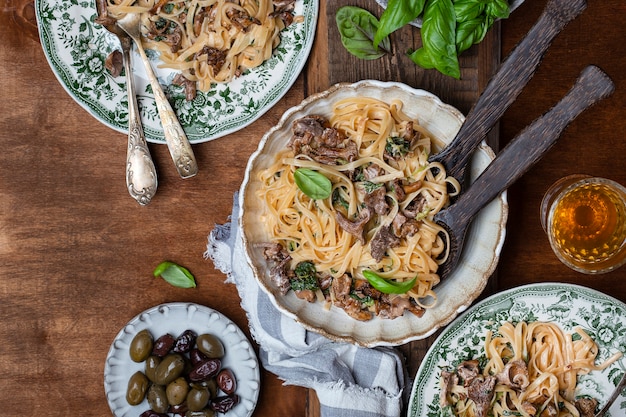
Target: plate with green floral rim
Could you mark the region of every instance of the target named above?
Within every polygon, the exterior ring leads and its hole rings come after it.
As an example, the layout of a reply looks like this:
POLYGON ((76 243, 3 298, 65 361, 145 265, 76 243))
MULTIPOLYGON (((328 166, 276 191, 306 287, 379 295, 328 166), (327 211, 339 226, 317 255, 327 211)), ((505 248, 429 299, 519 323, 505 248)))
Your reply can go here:
MULTIPOLYGON (((503 322, 538 321, 549 321, 557 323, 564 331, 569 332, 578 325, 599 345, 598 363, 617 352, 626 352, 626 304, 600 292, 582 286, 560 283, 542 283, 518 287, 496 294, 478 303, 453 321, 440 335, 428 351, 416 374, 409 402, 408 417, 444 417, 449 416, 439 407, 439 376, 442 368, 484 355, 484 343, 487 330, 495 331, 503 322)), ((598 400, 601 408, 614 390, 626 369, 626 355, 603 371, 595 371, 579 378, 577 395, 589 395, 598 400)), ((612 406, 608 415, 621 416, 626 414, 626 389, 612 406)))
MULTIPOLYGON (((148 52, 157 76, 172 104, 191 143, 199 143, 215 139, 240 130, 255 121, 280 100, 293 84, 303 68, 312 48, 319 10, 319 0, 295 0, 295 15, 303 17, 301 22, 295 22, 281 32, 281 42, 272 55, 265 63, 228 83, 216 85, 208 92, 199 92, 193 101, 186 101, 183 88, 170 84, 176 72, 158 68, 159 60, 155 53, 148 52)), ((97 15, 95 0, 36 0, 35 5, 41 43, 48 62, 60 83, 75 101, 102 123, 120 132, 127 132, 128 108, 125 77, 112 77, 103 65, 110 51, 121 48, 116 37, 94 22, 97 15)), ((162 129, 149 83, 138 54, 133 52, 133 71, 135 78, 138 101, 147 140, 154 143, 165 143, 162 129)))

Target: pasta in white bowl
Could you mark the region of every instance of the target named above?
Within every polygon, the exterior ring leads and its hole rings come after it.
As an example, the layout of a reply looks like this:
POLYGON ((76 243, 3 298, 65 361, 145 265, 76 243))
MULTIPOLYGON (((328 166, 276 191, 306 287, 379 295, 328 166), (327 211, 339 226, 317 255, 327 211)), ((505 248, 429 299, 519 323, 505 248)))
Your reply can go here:
MULTIPOLYGON (((445 258, 445 235, 432 220, 432 216, 449 202, 448 192, 457 192, 460 187, 456 180, 446 176, 443 167, 428 166, 427 158, 454 138, 464 118, 456 109, 444 104, 432 94, 396 83, 363 81, 352 85, 338 85, 305 101, 285 114, 277 125, 266 134, 249 162, 240 194, 241 211, 239 220, 248 261, 259 283, 279 309, 312 330, 331 338, 369 346, 399 344, 427 336, 449 322, 481 293, 497 262, 503 239, 508 208, 504 194, 479 214, 469 234, 470 243, 458 271, 441 283, 437 273, 438 262, 445 258), (321 282, 315 288, 301 287, 302 281, 276 279, 277 268, 292 278, 300 275, 302 265, 313 268, 321 282), (311 198, 297 181, 315 182, 321 173, 329 195, 311 198), (315 130, 326 137, 323 147, 308 141, 315 130), (394 234, 394 243, 378 245, 377 238, 394 234), (382 196, 381 201, 367 201, 376 188, 382 196), (402 227, 412 231, 400 233, 402 227)), ((483 143, 472 160, 472 178, 476 177, 493 158, 493 152, 483 143)))

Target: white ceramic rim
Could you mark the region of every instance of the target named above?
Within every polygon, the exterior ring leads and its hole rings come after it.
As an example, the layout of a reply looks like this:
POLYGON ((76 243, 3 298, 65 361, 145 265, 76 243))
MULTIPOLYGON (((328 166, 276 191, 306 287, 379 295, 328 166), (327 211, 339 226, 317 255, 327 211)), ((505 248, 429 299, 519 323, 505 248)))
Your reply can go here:
MULTIPOLYGON (((246 198, 253 168, 260 157, 268 140, 292 118, 304 115, 309 107, 317 101, 327 99, 341 90, 347 90, 356 95, 362 88, 385 92, 387 97, 389 91, 395 90, 429 100, 436 104, 438 109, 443 109, 457 119, 459 125, 448 140, 451 140, 464 120, 462 113, 455 108, 441 102, 439 98, 430 92, 412 88, 400 83, 365 80, 352 84, 338 84, 325 91, 307 98, 299 105, 287 110, 278 123, 264 135, 258 147, 249 160, 239 196, 240 213, 238 219, 247 261, 261 288, 269 297, 279 311, 303 325, 306 329, 319 333, 332 340, 351 343, 367 347, 400 345, 415 340, 426 338, 450 322, 461 312, 467 309, 471 304, 483 291, 489 278, 496 268, 505 238, 505 227, 508 216, 508 206, 506 191, 482 210, 474 219, 474 224, 487 213, 496 213, 498 233, 488 264, 470 265, 463 254, 458 268, 445 280, 435 287, 435 292, 454 292, 457 286, 462 297, 444 301, 452 303, 445 309, 437 308, 429 309, 421 320, 426 316, 431 324, 426 329, 418 325, 406 315, 393 320, 385 320, 376 317, 367 322, 359 322, 351 318, 345 321, 339 314, 349 317, 338 308, 332 308, 327 312, 317 305, 318 311, 302 311, 310 308, 305 301, 297 299, 301 303, 300 310, 291 309, 285 301, 287 297, 297 298, 291 292, 285 296, 279 295, 270 283, 258 278, 264 272, 257 268, 251 255, 254 240, 249 237, 245 225, 246 209, 246 198), (464 287, 467 281, 460 276, 466 273, 476 272, 478 268, 481 272, 480 282, 471 288, 464 287), (365 329, 373 327, 373 322, 385 334, 371 335, 365 329), (321 316, 322 311, 330 315, 321 316)), ((472 165, 471 175, 474 179, 495 157, 494 151, 483 142, 475 154, 472 165), (488 162, 479 170, 475 167, 475 158, 488 158, 488 162)), ((467 243, 476 237, 476 232, 471 226, 467 236, 467 243)), ((445 304, 440 300, 439 305, 445 304)))

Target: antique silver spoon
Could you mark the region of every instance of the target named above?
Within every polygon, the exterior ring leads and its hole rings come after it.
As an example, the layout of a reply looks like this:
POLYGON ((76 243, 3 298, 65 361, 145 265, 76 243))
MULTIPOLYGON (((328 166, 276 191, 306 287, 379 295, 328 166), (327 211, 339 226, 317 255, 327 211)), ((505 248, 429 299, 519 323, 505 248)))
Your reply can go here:
POLYGON ((127 34, 106 18, 106 9, 104 3, 98 2, 98 10, 102 26, 118 38, 121 45, 128 97, 128 139, 126 165, 126 182, 129 193, 140 205, 147 205, 155 195, 158 185, 156 169, 147 144, 138 108, 132 72, 131 56, 130 52, 132 40, 127 34))
POLYGON ((598 413, 596 413, 594 417, 603 417, 607 413, 611 406, 619 396, 624 388, 626 388, 626 372, 622 377, 620 381, 604 406, 598 413))
POLYGON ((172 158, 179 174, 183 178, 187 178, 196 175, 198 171, 197 163, 192 149, 187 137, 161 87, 151 66, 151 64, 143 48, 141 41, 141 19, 139 14, 129 13, 121 19, 117 20, 117 25, 125 31, 135 43, 145 67, 148 78, 153 91, 159 114, 164 132, 165 139, 172 158))

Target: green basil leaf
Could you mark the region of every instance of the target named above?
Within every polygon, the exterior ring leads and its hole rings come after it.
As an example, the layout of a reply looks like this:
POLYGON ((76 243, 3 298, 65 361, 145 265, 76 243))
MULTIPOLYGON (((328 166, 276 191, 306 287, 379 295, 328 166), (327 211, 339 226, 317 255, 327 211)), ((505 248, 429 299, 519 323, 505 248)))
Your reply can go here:
POLYGON ((413 62, 420 66, 421 68, 428 69, 435 69, 435 64, 434 59, 429 52, 423 47, 413 52, 409 55, 413 62))
POLYGON ((457 24, 475 19, 482 15, 486 7, 484 2, 475 0, 456 0, 454 3, 454 8, 457 24))
POLYGON ((456 30, 456 43, 458 54, 470 48, 474 44, 478 43, 483 40, 488 30, 487 25, 482 17, 459 23, 456 30))
MULTIPOLYGON (((369 60, 380 58, 386 53, 373 44, 373 39, 378 27, 378 21, 375 16, 366 10, 355 6, 344 6, 337 10, 335 18, 343 46, 353 55, 359 58, 369 60)), ((383 42, 383 48, 390 51, 390 42, 388 38, 383 42)))
POLYGON ((374 37, 374 46, 378 46, 383 39, 386 39, 390 34, 404 26, 419 16, 423 11, 426 0, 389 0, 386 8, 380 18, 377 30, 374 37))
POLYGON ((496 19, 505 19, 509 17, 510 13, 510 8, 507 0, 492 0, 487 3, 485 12, 487 15, 496 19))
POLYGON ((181 288, 195 288, 196 284, 194 276, 185 268, 172 262, 166 261, 158 265, 153 272, 154 277, 160 277, 173 286, 181 288))
POLYGON ((332 183, 326 176, 317 171, 305 168, 298 168, 294 173, 294 180, 299 189, 307 196, 315 200, 328 198, 331 194, 332 190, 332 183))
POLYGON ((369 270, 363 270, 363 275, 373 287, 382 292, 388 294, 403 294, 407 292, 412 289, 415 284, 417 277, 415 277, 409 281, 401 282, 396 282, 388 280, 369 270))
POLYGON ((456 47, 456 19, 452 0, 429 0, 426 5, 423 16, 421 35, 423 47, 409 55, 416 64, 420 65, 420 62, 430 65, 442 73, 457 79, 460 79, 460 69, 456 47), (421 49, 425 50, 420 52, 421 49))

